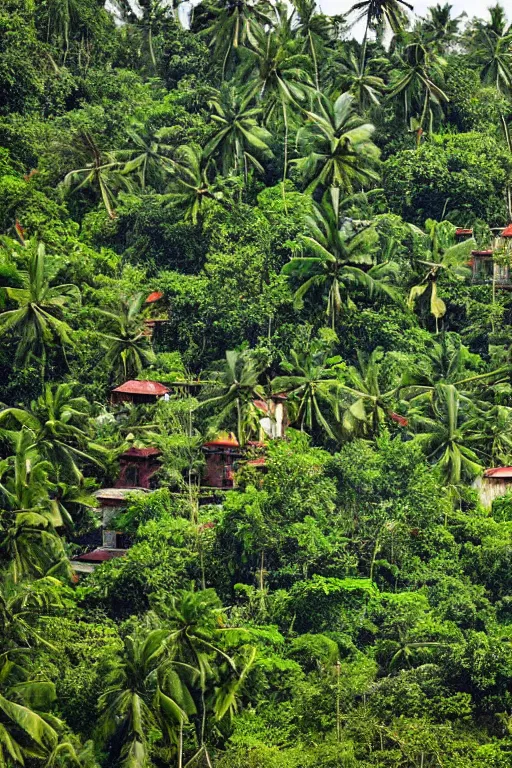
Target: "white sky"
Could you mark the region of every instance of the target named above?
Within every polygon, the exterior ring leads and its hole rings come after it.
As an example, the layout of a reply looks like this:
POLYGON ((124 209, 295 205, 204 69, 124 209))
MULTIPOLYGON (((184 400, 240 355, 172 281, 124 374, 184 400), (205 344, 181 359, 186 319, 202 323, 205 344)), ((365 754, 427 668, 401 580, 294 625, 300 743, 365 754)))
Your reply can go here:
MULTIPOLYGON (((469 18, 476 16, 483 18, 487 17, 486 9, 490 6, 496 4, 497 0, 448 0, 453 8, 452 15, 457 16, 465 11, 469 18)), ((329 14, 342 14, 347 12, 357 0, 317 0, 322 12, 329 14)), ((414 7, 414 12, 420 16, 425 16, 428 7, 438 4, 444 5, 447 0, 408 0, 414 7)), ((507 8, 507 0, 501 0, 502 4, 507 8)))

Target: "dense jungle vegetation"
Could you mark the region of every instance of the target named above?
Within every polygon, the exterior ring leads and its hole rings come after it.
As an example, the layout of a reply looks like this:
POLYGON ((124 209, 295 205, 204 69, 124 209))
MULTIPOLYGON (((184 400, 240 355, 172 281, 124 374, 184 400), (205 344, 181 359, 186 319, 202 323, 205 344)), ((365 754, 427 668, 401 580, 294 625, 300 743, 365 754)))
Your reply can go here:
MULTIPOLYGON (((474 280, 471 252, 487 250, 512 217, 512 29, 500 4, 481 18, 455 18, 449 5, 435 6, 420 20, 404 0, 362 0, 345 16, 324 17, 312 0, 204 0, 193 7, 155 0, 1 0, 0 19, 0 767, 206 768, 511 768, 512 754, 512 494, 484 507, 473 484, 486 468, 512 465, 512 410, 510 377, 511 293, 493 278, 474 280), (128 552, 78 579, 72 561, 100 525, 94 491, 115 485, 121 455, 128 447, 154 446, 162 453, 156 490, 132 495, 115 524, 132 539, 128 552), (240 460, 234 489, 208 499, 201 487, 205 440, 233 432, 242 447, 259 438, 260 401, 285 392, 291 421, 285 439, 268 440, 265 468, 240 460), (111 406, 110 390, 129 379, 202 383, 153 404, 111 406), (164 320, 148 335, 147 319, 164 320), (163 295, 154 305, 145 301, 152 291, 163 295)), ((500 276, 508 275, 512 250, 504 239, 493 254, 500 276)))

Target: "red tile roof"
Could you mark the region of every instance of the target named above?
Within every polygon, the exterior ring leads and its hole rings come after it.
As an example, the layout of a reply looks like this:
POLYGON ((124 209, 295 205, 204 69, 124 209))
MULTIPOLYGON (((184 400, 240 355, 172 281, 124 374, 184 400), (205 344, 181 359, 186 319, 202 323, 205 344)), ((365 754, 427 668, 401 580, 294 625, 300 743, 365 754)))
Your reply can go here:
POLYGON ((499 467, 495 468, 487 469, 484 473, 484 477, 489 478, 508 478, 512 479, 512 467, 499 467))
POLYGON ((504 238, 512 237, 512 224, 509 224, 503 231, 501 234, 501 237, 506 237, 504 238))
POLYGON ((114 392, 118 392, 132 394, 151 395, 160 396, 169 392, 169 389, 165 386, 158 382, 152 381, 145 381, 131 380, 112 390, 114 392))
POLYGON ((145 303, 148 304, 153 303, 159 300, 164 296, 163 292, 157 291, 153 291, 155 292, 150 293, 148 297, 146 298, 145 303))
POLYGON ((469 236, 473 234, 473 229, 469 228, 457 228, 455 234, 457 236, 463 236, 467 235, 469 236))
POLYGON ((227 437, 209 441, 203 444, 203 447, 214 447, 223 447, 238 448, 240 447, 239 443, 237 439, 232 437, 227 437))
POLYGON ((247 465, 255 467, 261 467, 266 465, 266 459, 265 457, 261 457, 256 459, 248 461, 247 465))
POLYGON ((73 558, 73 560, 88 562, 104 562, 119 557, 124 556, 125 552, 124 550, 117 550, 97 549, 90 552, 73 558))
POLYGON ((473 250, 471 253, 476 256, 491 256, 493 255, 493 251, 492 249, 489 249, 485 250, 473 250))
POLYGON ((121 458, 146 458, 152 456, 156 456, 161 454, 160 450, 154 447, 150 447, 140 448, 132 447, 127 450, 121 454, 121 458))

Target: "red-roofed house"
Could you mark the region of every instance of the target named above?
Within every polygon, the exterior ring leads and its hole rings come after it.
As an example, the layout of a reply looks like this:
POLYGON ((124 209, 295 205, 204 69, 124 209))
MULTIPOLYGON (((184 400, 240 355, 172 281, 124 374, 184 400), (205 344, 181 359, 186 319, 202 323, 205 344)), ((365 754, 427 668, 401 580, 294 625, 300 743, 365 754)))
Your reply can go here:
POLYGON ((203 451, 205 455, 206 463, 202 481, 203 486, 220 489, 228 490, 234 488, 234 480, 235 464, 243 455, 243 451, 234 435, 229 435, 228 437, 220 438, 206 442, 203 446, 203 451))
POLYGON ((475 481, 474 486, 478 489, 481 502, 486 508, 490 508, 494 499, 504 495, 510 490, 512 490, 512 467, 498 467, 488 469, 475 481))
POLYGON ((158 382, 146 380, 147 381, 131 380, 112 390, 111 395, 111 402, 113 405, 125 402, 130 402, 135 404, 148 403, 152 403, 169 393, 169 389, 158 382))
POLYGON ((145 301, 146 304, 151 304, 156 302, 163 298, 164 294, 162 292, 158 291, 153 291, 153 292, 149 294, 145 301))
POLYGON ((153 485, 151 481, 154 476, 160 468, 159 457, 161 452, 157 448, 151 447, 140 448, 132 447, 120 455, 120 473, 119 478, 115 485, 116 488, 138 488, 151 489, 153 485))

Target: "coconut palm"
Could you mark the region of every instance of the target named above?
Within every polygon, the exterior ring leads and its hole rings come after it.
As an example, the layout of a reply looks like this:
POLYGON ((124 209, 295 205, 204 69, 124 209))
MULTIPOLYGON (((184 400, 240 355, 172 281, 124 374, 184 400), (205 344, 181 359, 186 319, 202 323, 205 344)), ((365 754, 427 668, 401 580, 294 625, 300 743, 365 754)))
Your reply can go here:
POLYGON ((120 150, 115 153, 116 158, 124 162, 122 174, 134 174, 137 178, 140 186, 143 191, 149 182, 156 190, 162 185, 165 175, 171 172, 171 163, 168 155, 172 150, 172 146, 166 143, 172 133, 173 129, 164 127, 154 131, 149 127, 137 122, 125 130, 133 148, 120 150))
POLYGON ((372 436, 378 435, 383 424, 388 420, 394 421, 406 425, 407 419, 398 415, 392 410, 392 406, 397 397, 398 385, 386 391, 382 391, 381 377, 381 365, 384 355, 382 349, 376 348, 368 356, 357 350, 358 366, 350 366, 343 376, 343 382, 340 387, 340 395, 349 397, 352 401, 348 407, 344 410, 342 424, 344 432, 349 435, 361 431, 372 436))
POLYGON ((308 217, 306 223, 309 234, 303 238, 305 248, 314 255, 293 257, 283 268, 283 274, 300 280, 301 284, 295 293, 294 301, 296 308, 301 308, 305 296, 314 289, 320 289, 327 294, 326 312, 330 319, 333 330, 342 306, 350 307, 354 305, 351 295, 355 290, 363 290, 371 297, 379 294, 397 298, 391 280, 396 276, 397 268, 393 262, 375 264, 375 252, 378 240, 378 236, 373 226, 366 226, 360 231, 356 232, 351 222, 339 223, 339 198, 336 194, 337 190, 331 190, 332 203, 325 195, 322 206, 315 206, 313 216, 308 217))
POLYGON ((213 373, 213 377, 222 390, 221 394, 212 397, 200 403, 200 408, 210 404, 221 409, 214 418, 215 425, 219 427, 236 420, 237 437, 241 446, 245 445, 250 433, 259 427, 259 412, 252 401, 264 398, 265 394, 263 387, 259 384, 259 380, 264 370, 264 365, 247 351, 241 352, 232 350, 226 352, 226 358, 223 367, 218 371, 213 373))
POLYGON ((406 18, 406 9, 413 10, 413 6, 404 0, 361 0, 351 7, 349 14, 353 14, 356 16, 355 23, 363 19, 366 20, 365 30, 361 52, 361 67, 363 70, 366 57, 366 50, 369 30, 372 28, 378 28, 387 23, 395 35, 400 33, 403 29, 406 18))
POLYGON ((374 126, 364 122, 354 111, 355 97, 349 93, 343 93, 334 102, 324 97, 319 100, 319 112, 306 112, 310 122, 298 131, 297 140, 298 150, 304 155, 294 162, 305 181, 309 183, 309 192, 319 187, 339 187, 345 192, 352 192, 355 186, 361 188, 378 179, 377 167, 380 152, 371 139, 374 132, 374 126))
POLYGON ((0 313, 0 335, 12 331, 19 339, 15 360, 16 365, 25 364, 33 357, 39 358, 43 379, 45 371, 48 345, 57 344, 62 348, 72 345, 71 328, 61 317, 63 309, 69 306, 79 306, 81 298, 80 292, 76 285, 68 284, 53 285, 46 263, 46 255, 44 243, 30 245, 27 272, 20 273, 23 283, 21 288, 6 287, 2 288, 7 297, 18 304, 18 308, 0 313))
POLYGON ((508 34, 498 37, 494 35, 490 34, 486 31, 482 31, 480 47, 476 50, 475 54, 482 66, 481 71, 481 78, 484 83, 495 85, 498 91, 503 91, 509 94, 512 87, 512 34, 508 34))
POLYGON ((210 38, 210 43, 213 48, 215 59, 222 63, 222 77, 224 78, 229 63, 241 46, 246 45, 248 41, 252 41, 257 30, 271 24, 273 14, 271 4, 262 0, 240 0, 236 2, 232 0, 218 0, 218 4, 210 9, 215 16, 215 20, 208 30, 210 38))
POLYGON ((0 549, 8 556, 10 572, 15 583, 26 577, 34 578, 61 573, 68 575, 69 568, 61 540, 54 528, 63 524, 62 518, 52 502, 49 494, 51 487, 49 476, 53 469, 50 463, 40 459, 35 449, 35 434, 25 426, 19 432, 9 435, 15 450, 14 455, 0 462, 0 498, 2 502, 2 512, 0 516, 0 527, 3 537, 0 541, 0 549))
POLYGON ((422 21, 422 31, 429 43, 434 45, 438 53, 442 54, 452 45, 453 41, 457 38, 461 21, 467 15, 464 13, 454 18, 452 15, 453 6, 448 2, 443 5, 439 4, 428 8, 428 15, 422 21))
POLYGON ((319 60, 325 51, 326 44, 334 38, 334 26, 330 17, 318 12, 317 3, 313 0, 293 0, 293 27, 295 36, 303 41, 303 51, 312 58, 315 76, 315 84, 318 91, 320 90, 319 79, 319 60))
POLYGON ((105 358, 106 362, 112 367, 114 377, 116 381, 121 379, 125 380, 139 373, 154 362, 154 355, 150 341, 145 332, 144 318, 142 314, 145 298, 145 294, 141 292, 128 299, 122 299, 118 311, 97 310, 104 320, 104 337, 109 343, 105 358))
POLYGON ((223 84, 221 88, 209 102, 214 112, 211 117, 218 127, 217 131, 204 148, 204 154, 206 158, 216 154, 220 157, 222 173, 227 176, 232 170, 237 174, 243 173, 247 182, 248 166, 252 166, 262 174, 264 170, 257 157, 259 155, 272 156, 269 144, 272 136, 266 129, 259 125, 258 120, 262 113, 261 107, 250 107, 251 97, 243 96, 233 85, 223 84))
POLYGON ((480 419, 475 418, 475 408, 471 400, 461 395, 453 384, 438 383, 428 397, 428 411, 424 412, 425 399, 423 397, 418 411, 411 410, 409 414, 412 426, 416 433, 414 439, 422 448, 428 461, 438 468, 443 483, 448 486, 457 486, 464 480, 471 480, 483 470, 477 452, 470 446, 481 444, 483 435, 479 428, 480 419))
POLYGON ((115 220, 116 216, 114 208, 114 190, 118 183, 120 176, 114 177, 114 171, 119 169, 121 164, 113 152, 106 152, 101 150, 91 133, 86 130, 82 130, 74 137, 69 147, 73 153, 78 155, 83 166, 68 172, 63 181, 63 189, 75 192, 90 186, 99 196, 110 218, 115 220))
POLYGON ((160 739, 168 746, 176 745, 181 727, 196 710, 190 689, 199 673, 193 666, 175 659, 171 635, 169 629, 149 627, 140 627, 136 634, 125 636, 123 652, 109 660, 110 667, 105 680, 106 690, 99 699, 100 719, 98 733, 100 740, 119 761, 128 768, 143 768, 149 761, 149 733, 160 730, 160 739))
POLYGON ((0 768, 17 765, 24 766, 27 760, 38 759, 48 761, 54 751, 58 746, 59 738, 54 726, 59 725, 59 721, 51 715, 51 724, 46 720, 50 718, 48 713, 56 698, 54 683, 32 679, 20 660, 20 654, 7 652, 0 655, 0 768))
POLYGON ((236 696, 255 658, 255 649, 245 645, 249 636, 246 631, 227 625, 221 602, 213 589, 204 589, 200 591, 180 590, 177 595, 162 595, 155 609, 171 629, 170 637, 175 655, 175 659, 198 670, 201 703, 198 708, 202 709, 199 738, 200 748, 205 746, 206 709, 209 705, 217 721, 221 720, 228 714, 233 714, 236 710, 236 696), (228 652, 229 646, 240 648, 244 651, 243 666, 239 671, 237 662, 228 652), (210 690, 211 694, 206 700, 206 695, 210 690))
POLYGON ((195 145, 182 145, 175 151, 172 161, 172 174, 168 192, 163 196, 163 200, 172 206, 181 208, 184 212, 184 218, 196 225, 208 199, 222 201, 223 193, 210 182, 208 175, 210 163, 204 156, 202 150, 195 145))
POLYGON ((82 397, 74 397, 71 384, 61 384, 54 386, 46 384, 42 395, 26 409, 10 407, 0 411, 0 426, 15 424, 28 427, 35 435, 35 444, 40 455, 61 471, 65 477, 72 477, 79 482, 84 478, 77 464, 77 460, 98 463, 97 459, 81 449, 88 448, 101 452, 102 448, 94 444, 89 440, 86 429, 90 408, 88 401, 82 397))
POLYGON ((446 304, 438 294, 437 282, 439 277, 443 273, 457 279, 465 279, 469 273, 467 263, 472 250, 476 247, 476 241, 472 238, 454 245, 454 227, 448 222, 439 223, 429 219, 426 223, 426 228, 429 239, 428 251, 425 259, 418 259, 416 263, 424 269, 424 273, 420 281, 412 287, 409 296, 409 306, 413 309, 419 297, 426 297, 430 303, 430 311, 436 322, 436 329, 438 329, 438 322, 446 313, 446 304))
POLYGON ((245 57, 245 61, 240 69, 240 79, 246 83, 248 97, 256 98, 263 108, 263 121, 266 127, 271 129, 282 124, 284 135, 284 155, 283 180, 286 179, 288 164, 288 145, 289 127, 291 115, 297 111, 311 89, 312 83, 309 72, 310 60, 307 56, 290 52, 289 37, 289 23, 285 19, 284 26, 273 28, 268 32, 256 30, 251 43, 251 48, 245 57))
POLYGON ((448 102, 448 97, 439 85, 442 81, 443 75, 443 68, 446 62, 433 51, 431 47, 420 42, 413 42, 406 46, 403 53, 397 55, 397 64, 391 78, 389 99, 398 99, 402 102, 405 121, 409 122, 411 116, 415 115, 419 126, 423 131, 423 126, 428 123, 428 129, 431 133, 434 116, 433 107, 441 108, 443 103, 448 102))
POLYGON ((311 433, 317 428, 332 439, 336 439, 336 426, 338 419, 338 405, 337 394, 340 384, 338 372, 343 363, 339 356, 330 356, 323 346, 313 342, 303 351, 291 350, 289 360, 282 360, 282 368, 288 372, 272 380, 272 390, 277 393, 284 392, 288 394, 290 407, 296 404, 296 409, 291 422, 297 424, 302 432, 306 429, 311 433))
POLYGON ((369 66, 375 61, 365 62, 364 68, 352 49, 345 52, 341 61, 342 65, 342 76, 345 87, 354 98, 354 102, 358 110, 363 112, 370 106, 375 105, 379 105, 381 96, 385 86, 384 80, 380 77, 370 73, 369 66))

